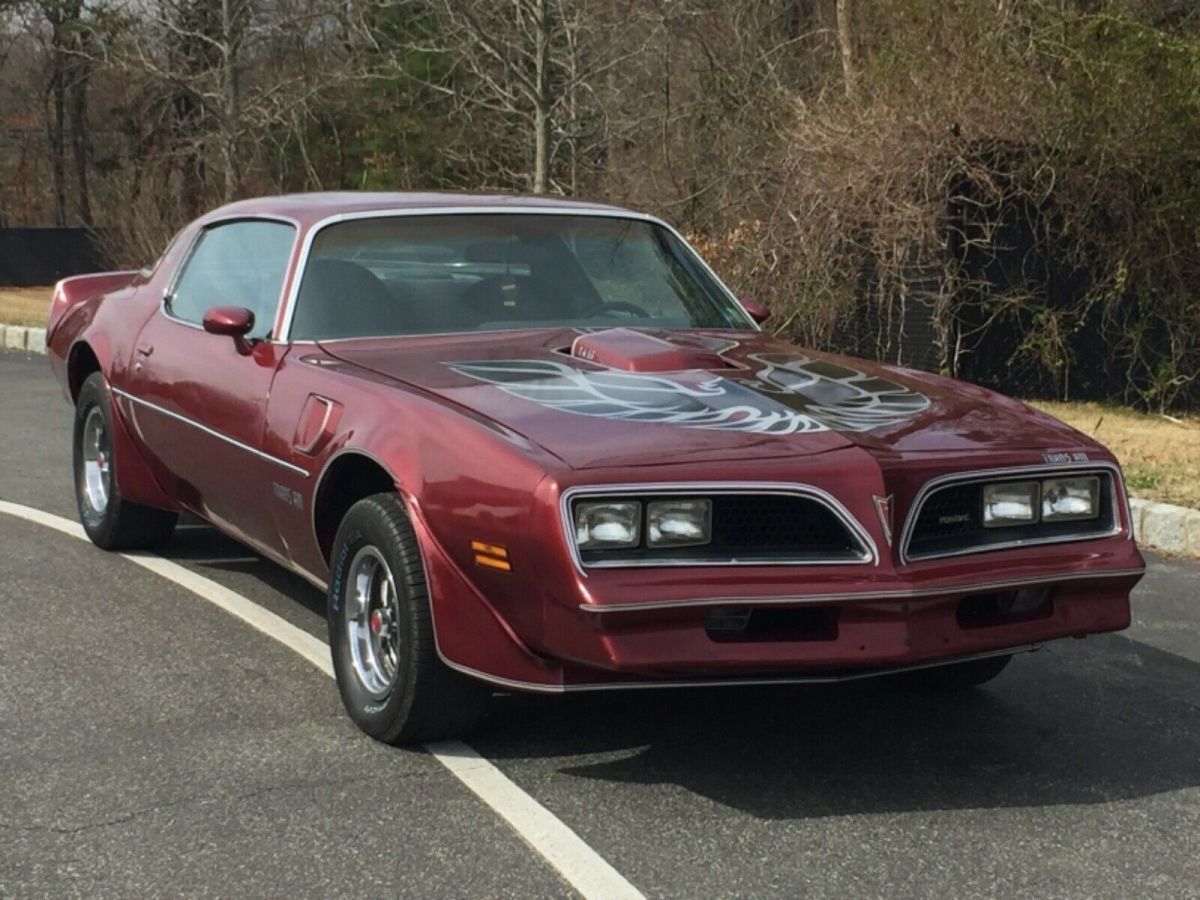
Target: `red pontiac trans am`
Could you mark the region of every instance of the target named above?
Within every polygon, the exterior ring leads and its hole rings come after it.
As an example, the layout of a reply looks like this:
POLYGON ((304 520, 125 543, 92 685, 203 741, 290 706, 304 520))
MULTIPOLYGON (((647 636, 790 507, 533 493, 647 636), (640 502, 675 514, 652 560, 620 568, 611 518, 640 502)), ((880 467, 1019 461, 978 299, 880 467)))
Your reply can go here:
POLYGON ((94 543, 108 549, 148 548, 168 540, 180 511, 188 511, 328 592, 328 634, 340 692, 351 718, 372 737, 398 743, 460 734, 479 720, 494 688, 549 692, 850 679, 896 672, 919 684, 968 687, 996 676, 1014 654, 1053 639, 1123 629, 1130 621, 1129 595, 1145 568, 1132 537, 1125 485, 1113 456, 1090 438, 1014 400, 933 374, 801 349, 759 331, 762 309, 737 300, 673 228, 649 215, 578 201, 495 196, 357 193, 297 195, 232 203, 187 226, 150 269, 67 278, 55 288, 48 330, 51 364, 75 407, 74 472, 80 519, 94 543))

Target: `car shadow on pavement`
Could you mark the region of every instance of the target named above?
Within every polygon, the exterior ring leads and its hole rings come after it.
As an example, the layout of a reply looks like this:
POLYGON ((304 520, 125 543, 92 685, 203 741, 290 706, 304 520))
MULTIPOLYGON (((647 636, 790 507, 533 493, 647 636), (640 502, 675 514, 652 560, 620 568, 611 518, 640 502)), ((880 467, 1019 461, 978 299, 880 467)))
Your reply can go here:
MULTIPOLYGON (((509 695, 498 698, 491 722, 469 740, 482 754, 508 769, 533 760, 543 771, 547 762, 565 777, 629 785, 675 784, 713 801, 764 819, 804 819, 860 813, 1101 803, 1200 786, 1200 664, 1117 634, 1080 640, 1055 642, 1038 653, 1018 656, 1000 677, 980 689, 959 693, 911 693, 884 679, 836 685, 599 692, 563 696, 509 695)), ((324 619, 325 596, 310 584, 209 528, 185 522, 163 555, 221 580, 220 572, 249 577, 324 619)))
POLYGON ((1066 642, 1014 660, 1005 673, 986 687, 957 694, 913 694, 882 679, 845 685, 581 694, 555 699, 504 697, 489 729, 472 740, 479 750, 494 760, 548 759, 566 776, 619 783, 678 785, 714 801, 765 819, 798 819, 875 812, 1102 803, 1200 785, 1200 664, 1119 636, 1101 636, 1082 642, 1066 642), (579 765, 570 757, 591 755, 609 758, 579 765))
POLYGON ((200 574, 207 574, 211 577, 217 572, 237 573, 251 576, 263 585, 297 603, 324 620, 326 601, 324 593, 305 580, 214 529, 190 517, 184 516, 169 545, 159 552, 167 559, 195 568, 200 574))

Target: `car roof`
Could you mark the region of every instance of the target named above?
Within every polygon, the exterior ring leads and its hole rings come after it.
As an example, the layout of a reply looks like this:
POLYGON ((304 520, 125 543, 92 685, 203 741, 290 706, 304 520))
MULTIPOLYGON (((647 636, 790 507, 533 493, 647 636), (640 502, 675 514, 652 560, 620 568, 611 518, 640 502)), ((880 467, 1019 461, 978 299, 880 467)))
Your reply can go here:
POLYGON ((491 193, 444 192, 374 192, 340 191, 300 193, 241 200, 221 207, 204 216, 205 221, 241 216, 278 216, 296 220, 307 225, 335 215, 365 213, 394 210, 401 211, 474 208, 503 210, 524 209, 560 209, 564 212, 595 211, 614 213, 632 213, 616 206, 562 197, 491 193))

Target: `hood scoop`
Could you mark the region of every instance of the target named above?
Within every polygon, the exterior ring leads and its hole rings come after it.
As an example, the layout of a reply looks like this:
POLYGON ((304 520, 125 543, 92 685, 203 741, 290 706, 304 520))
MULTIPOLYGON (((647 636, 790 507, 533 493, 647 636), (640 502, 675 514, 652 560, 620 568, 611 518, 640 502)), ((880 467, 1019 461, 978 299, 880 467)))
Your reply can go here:
POLYGON ((569 351, 572 357, 622 371, 635 372, 674 372, 692 370, 717 370, 737 368, 713 351, 702 347, 682 345, 646 333, 624 328, 615 328, 579 336, 573 342, 569 351))

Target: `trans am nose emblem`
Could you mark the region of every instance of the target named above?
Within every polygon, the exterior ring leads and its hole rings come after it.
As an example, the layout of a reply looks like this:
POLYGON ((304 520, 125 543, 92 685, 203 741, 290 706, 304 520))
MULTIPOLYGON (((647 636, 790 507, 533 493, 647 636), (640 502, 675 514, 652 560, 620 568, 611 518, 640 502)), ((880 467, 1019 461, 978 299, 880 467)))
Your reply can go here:
POLYGON ((874 494, 873 498, 879 520, 886 540, 889 547, 893 544, 894 510, 894 494, 883 497, 874 494))
POLYGON ((903 421, 929 408, 929 399, 904 385, 829 362, 774 354, 749 357, 764 367, 749 381, 736 380, 704 371, 673 372, 670 377, 605 369, 582 369, 556 360, 534 359, 446 363, 454 372, 495 385, 509 394, 562 412, 617 420, 669 424, 689 428, 780 435, 829 431, 862 432, 903 421))

